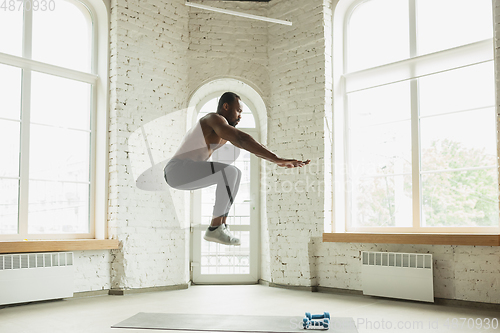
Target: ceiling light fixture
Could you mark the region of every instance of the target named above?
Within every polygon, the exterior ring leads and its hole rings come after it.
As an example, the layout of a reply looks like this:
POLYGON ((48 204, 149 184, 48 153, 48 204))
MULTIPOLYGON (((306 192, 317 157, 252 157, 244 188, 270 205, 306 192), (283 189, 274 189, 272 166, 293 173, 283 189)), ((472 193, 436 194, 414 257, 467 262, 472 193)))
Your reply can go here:
POLYGON ((258 20, 274 23, 286 25, 291 26, 293 22, 276 19, 255 15, 238 12, 214 7, 204 5, 188 2, 186 2, 185 5, 192 7, 222 13, 246 18, 258 20))

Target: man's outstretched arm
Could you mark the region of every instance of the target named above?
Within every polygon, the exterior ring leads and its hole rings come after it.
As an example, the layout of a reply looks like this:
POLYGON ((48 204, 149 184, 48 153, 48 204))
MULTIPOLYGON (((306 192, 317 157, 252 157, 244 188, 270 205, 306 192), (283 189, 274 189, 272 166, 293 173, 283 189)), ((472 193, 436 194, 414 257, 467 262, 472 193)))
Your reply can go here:
POLYGON ((220 137, 230 142, 235 146, 239 148, 244 149, 252 153, 261 158, 265 159, 278 165, 284 167, 292 168, 293 167, 301 167, 310 163, 310 160, 305 161, 301 161, 293 159, 284 159, 279 157, 271 151, 251 137, 250 135, 235 128, 229 125, 224 117, 217 114, 215 114, 207 118, 207 122, 220 137))

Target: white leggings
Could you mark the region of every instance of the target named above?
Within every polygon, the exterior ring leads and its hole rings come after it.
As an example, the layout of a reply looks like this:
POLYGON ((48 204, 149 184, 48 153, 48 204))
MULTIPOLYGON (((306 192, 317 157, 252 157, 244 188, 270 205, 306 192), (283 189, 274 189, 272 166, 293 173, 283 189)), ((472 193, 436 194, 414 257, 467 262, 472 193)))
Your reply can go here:
POLYGON ((213 217, 227 216, 239 188, 242 172, 235 166, 217 162, 199 161, 173 159, 165 166, 164 173, 166 182, 173 188, 183 190, 194 190, 207 187, 216 184, 216 197, 213 212, 213 217))

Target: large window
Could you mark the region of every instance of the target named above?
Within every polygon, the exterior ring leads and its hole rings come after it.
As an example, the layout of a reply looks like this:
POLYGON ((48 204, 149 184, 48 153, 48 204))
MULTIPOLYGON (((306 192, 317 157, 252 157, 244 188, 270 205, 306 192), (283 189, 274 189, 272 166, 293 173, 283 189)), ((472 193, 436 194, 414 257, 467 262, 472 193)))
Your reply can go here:
POLYGON ((491 0, 373 0, 357 2, 345 16, 344 41, 343 110, 346 172, 345 183, 346 231, 405 232, 490 232, 499 230, 498 174, 497 157, 497 123, 495 109, 495 91, 492 4, 491 0))
POLYGON ((94 238, 93 212, 95 153, 95 105, 97 76, 93 67, 93 25, 88 7, 77 1, 52 0, 40 2, 7 2, 5 7, 0 8, 0 98, 0 233, 0 239, 94 238))

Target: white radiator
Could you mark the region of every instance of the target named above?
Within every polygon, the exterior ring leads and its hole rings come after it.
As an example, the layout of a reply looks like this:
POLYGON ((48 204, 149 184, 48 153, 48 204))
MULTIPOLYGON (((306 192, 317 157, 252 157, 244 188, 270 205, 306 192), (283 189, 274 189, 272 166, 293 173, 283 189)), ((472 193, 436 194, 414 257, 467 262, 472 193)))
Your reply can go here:
POLYGON ((396 298, 429 302, 434 302, 433 281, 433 265, 432 254, 402 253, 378 252, 372 252, 362 251, 362 276, 363 294, 367 295, 396 298))
POLYGON ((72 297, 74 288, 73 287, 73 253, 65 252, 59 252, 57 253, 40 253, 12 254, 0 255, 0 305, 45 300, 72 297))

